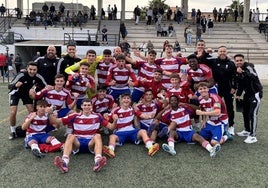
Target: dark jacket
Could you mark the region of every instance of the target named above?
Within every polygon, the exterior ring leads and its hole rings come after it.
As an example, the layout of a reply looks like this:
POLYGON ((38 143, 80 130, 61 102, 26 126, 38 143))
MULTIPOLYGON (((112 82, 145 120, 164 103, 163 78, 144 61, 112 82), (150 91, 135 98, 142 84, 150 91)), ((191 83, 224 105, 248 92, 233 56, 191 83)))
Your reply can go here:
POLYGON ((256 93, 260 92, 260 97, 262 97, 263 87, 260 81, 256 71, 253 64, 245 62, 243 67, 242 68, 243 71, 242 74, 236 74, 237 79, 238 83, 238 89, 236 94, 237 96, 241 96, 244 90, 244 98, 249 98, 251 97, 256 93))

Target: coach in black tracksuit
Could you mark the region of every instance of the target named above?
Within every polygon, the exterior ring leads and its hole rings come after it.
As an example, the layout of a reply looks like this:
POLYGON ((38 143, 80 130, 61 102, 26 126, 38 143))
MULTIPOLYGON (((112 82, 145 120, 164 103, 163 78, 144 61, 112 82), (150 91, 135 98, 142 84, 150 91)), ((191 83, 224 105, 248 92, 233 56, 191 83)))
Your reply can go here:
POLYGON ((230 60, 227 56, 227 50, 225 46, 222 46, 218 48, 218 57, 215 59, 210 59, 208 64, 212 70, 213 76, 214 79, 218 86, 218 95, 224 98, 228 114, 229 124, 229 130, 230 134, 234 135, 234 128, 233 130, 234 122, 234 115, 233 96, 237 88, 236 83, 236 68, 234 62, 230 60))
POLYGON ((237 68, 237 75, 238 87, 236 95, 237 100, 238 98, 239 100, 241 96, 244 91, 243 102, 243 112, 244 124, 245 130, 236 134, 239 136, 247 136, 247 138, 243 141, 246 143, 253 143, 257 142, 256 134, 257 124, 257 115, 261 100, 263 91, 263 88, 261 84, 253 64, 245 62, 244 57, 242 54, 238 54, 234 56, 235 64, 237 68))

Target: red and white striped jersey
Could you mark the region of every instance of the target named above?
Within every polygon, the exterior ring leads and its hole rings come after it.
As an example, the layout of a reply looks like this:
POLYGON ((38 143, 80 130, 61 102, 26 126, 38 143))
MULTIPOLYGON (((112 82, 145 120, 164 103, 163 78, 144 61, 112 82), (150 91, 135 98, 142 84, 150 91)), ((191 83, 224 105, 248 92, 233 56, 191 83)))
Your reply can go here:
POLYGON ((97 133, 98 133, 100 126, 103 125, 105 126, 109 123, 105 120, 104 120, 101 114, 98 114, 92 113, 89 115, 88 116, 81 113, 75 113, 71 114, 62 118, 62 121, 64 125, 67 124, 72 123, 73 127, 73 134, 78 137, 86 138, 90 139, 97 133))
POLYGON ((139 71, 138 74, 138 79, 140 80, 144 78, 147 80, 152 80, 153 78, 154 73, 156 69, 160 69, 160 67, 158 65, 154 64, 150 65, 148 62, 142 61, 137 61, 136 63, 136 67, 137 67, 139 71))
POLYGON ((81 76, 81 80, 77 81, 79 82, 74 82, 71 75, 69 78, 66 84, 66 88, 71 90, 71 94, 73 92, 75 92, 79 93, 78 99, 82 99, 86 98, 86 92, 88 88, 87 85, 90 84, 91 88, 95 88, 96 87, 94 78, 90 75, 89 74, 85 75, 79 75, 81 76))
MULTIPOLYGON (((48 117, 49 116, 45 115, 41 117, 40 118, 37 114, 36 116, 31 122, 29 126, 26 131, 27 134, 34 134, 45 133, 45 128, 48 126, 49 122, 48 117)), ((31 114, 29 114, 26 118, 26 120, 29 119, 31 114)))
POLYGON ((189 81, 193 80, 195 82, 193 83, 197 83, 205 81, 205 82, 213 78, 211 69, 207 66, 203 64, 199 64, 197 70, 194 70, 190 68, 187 70, 187 74, 188 78, 189 81))
POLYGON ((100 61, 96 68, 97 70, 98 84, 105 84, 105 83, 108 73, 109 68, 113 66, 114 64, 111 62, 110 61, 107 65, 105 62, 101 61, 100 61))
POLYGON ((56 110, 60 110, 63 106, 65 103, 65 105, 69 105, 74 101, 71 99, 71 95, 70 93, 67 89, 63 88, 62 90, 58 91, 55 90, 55 86, 54 85, 54 89, 50 90, 49 90, 45 88, 42 90, 36 93, 35 98, 38 100, 43 98, 47 101, 49 105, 53 105, 56 106, 56 110))
POLYGON ((133 82, 137 82, 137 80, 133 70, 129 68, 125 67, 123 69, 119 69, 116 64, 114 66, 110 68, 108 72, 108 76, 106 80, 106 85, 110 85, 108 84, 113 80, 117 81, 115 86, 111 86, 112 89, 127 89, 128 87, 128 82, 129 78, 131 78, 133 82))
POLYGON ((101 113, 109 111, 111 111, 112 108, 114 104, 114 97, 113 99, 112 95, 106 94, 104 98, 105 99, 100 100, 98 99, 98 95, 96 95, 91 98, 91 102, 93 107, 93 111, 96 113, 101 113))
POLYGON ((180 107, 176 110, 171 110, 170 113, 170 117, 171 121, 173 121, 177 123, 177 130, 180 131, 190 131, 192 130, 191 119, 190 121, 190 116, 187 112, 185 108, 181 107, 180 107))
POLYGON ((206 100, 201 96, 197 99, 199 99, 200 107, 206 111, 212 111, 216 109, 220 109, 221 110, 221 114, 218 116, 209 116, 209 123, 213 125, 217 125, 221 122, 227 123, 228 121, 228 116, 226 107, 224 102, 221 97, 216 94, 209 94, 209 98, 206 100))
MULTIPOLYGON (((173 58, 168 59, 164 58, 161 58, 156 60, 156 64, 160 66, 160 68, 164 71, 168 71, 172 73, 179 73, 180 71, 180 67, 182 63, 179 59, 173 58)), ((167 89, 171 87, 170 78, 169 76, 165 75, 163 75, 162 80, 162 82, 165 88, 167 88, 167 89)))
POLYGON ((126 110, 120 107, 118 107, 111 111, 111 118, 113 114, 119 115, 118 116, 118 118, 116 128, 118 132, 123 131, 127 131, 134 130, 133 124, 134 116, 135 113, 133 108, 131 107, 127 108, 126 110))
POLYGON ((193 95, 194 95, 193 91, 188 87, 190 86, 181 86, 183 87, 178 87, 180 88, 176 89, 173 87, 168 89, 167 92, 166 98, 170 98, 170 96, 174 95, 178 97, 179 97, 179 101, 183 103, 189 103, 189 99, 188 95, 192 94, 193 95))
MULTIPOLYGON (((157 103, 153 102, 150 102, 152 103, 145 105, 147 104, 139 103, 137 106, 138 110, 139 108, 138 112, 136 112, 139 117, 139 114, 146 114, 150 115, 152 114, 156 115, 159 110, 159 107, 157 103)), ((153 122, 154 118, 150 119, 140 119, 140 122, 148 124, 151 124, 153 122)))

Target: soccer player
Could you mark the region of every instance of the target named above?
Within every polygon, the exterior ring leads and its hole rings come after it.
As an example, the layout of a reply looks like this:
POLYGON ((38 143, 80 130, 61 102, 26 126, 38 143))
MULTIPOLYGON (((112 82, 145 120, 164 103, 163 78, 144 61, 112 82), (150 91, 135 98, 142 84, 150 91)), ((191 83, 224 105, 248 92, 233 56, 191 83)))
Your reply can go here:
POLYGON ((109 90, 109 94, 113 96, 114 100, 117 101, 120 95, 124 93, 131 93, 130 88, 131 87, 138 84, 138 82, 134 73, 133 69, 126 66, 126 64, 125 55, 121 54, 116 57, 116 62, 117 62, 114 66, 109 69, 107 78, 105 84, 106 82, 106 86, 110 87, 109 90))
POLYGON ((211 145, 216 146, 214 145, 221 144, 222 144, 228 140, 226 139, 233 139, 227 135, 223 135, 228 123, 228 116, 225 104, 221 97, 216 94, 209 93, 209 87, 207 82, 199 82, 196 87, 198 91, 200 94, 199 99, 200 107, 201 108, 196 110, 196 114, 202 116, 203 121, 201 126, 201 130, 199 134, 206 139, 212 140, 211 141, 211 145))
POLYGON ((114 61, 115 61, 113 57, 110 55, 112 54, 111 50, 107 49, 106 48, 103 52, 103 58, 98 64, 96 70, 97 68, 98 85, 103 84, 101 85, 105 84, 105 83, 107 76, 109 68, 113 66, 114 65, 114 61))
POLYGON ((59 124, 67 124, 72 121, 73 127, 73 134, 68 135, 64 145, 63 157, 57 156, 54 159, 54 165, 59 168, 61 172, 65 173, 69 171, 68 165, 70 160, 70 155, 73 151, 78 152, 85 153, 89 152, 95 154, 94 162, 93 171, 98 171, 106 165, 107 161, 106 157, 102 155, 102 140, 101 136, 98 132, 101 125, 111 127, 115 126, 113 124, 109 123, 105 120, 103 118, 100 114, 97 114, 92 111, 92 104, 90 99, 83 99, 81 107, 83 112, 70 114, 62 118, 56 118, 52 115, 52 122, 59 124))
POLYGON ((243 99, 243 110, 244 128, 246 128, 242 131, 237 133, 238 136, 244 136, 248 137, 244 140, 245 143, 249 143, 249 144, 258 142, 257 141, 256 135, 257 123, 257 118, 258 110, 260 105, 263 92, 263 88, 261 84, 253 64, 246 62, 245 61, 244 55, 240 54, 238 54, 234 56, 234 57, 236 68, 238 84, 238 88, 236 94, 236 99, 240 100, 241 98, 242 93, 244 92, 243 99))
MULTIPOLYGON (((118 118, 113 128, 114 132, 113 134, 109 136, 109 145, 103 147, 103 152, 110 157, 115 157, 115 148, 116 144, 120 145, 122 146, 125 142, 130 141, 130 142, 135 144, 139 144, 141 140, 145 143, 145 145, 148 150, 148 154, 149 156, 153 156, 159 149, 159 144, 153 142, 148 136, 146 130, 133 127, 133 122, 135 114, 134 110, 131 106, 131 98, 130 94, 126 93, 120 96, 120 106, 116 108, 111 112, 111 116, 112 116, 116 115, 118 118)), ((152 118, 155 114, 140 114, 141 119, 148 119, 152 118)))
POLYGON ((46 107, 47 109, 48 105, 47 101, 43 100, 39 100, 36 105, 37 111, 29 114, 24 121, 22 125, 22 130, 26 130, 25 145, 30 147, 32 151, 33 155, 39 158, 43 158, 45 156, 44 154, 40 152, 40 147, 39 149, 38 144, 40 144, 47 143, 53 145, 51 146, 60 145, 61 147, 61 143, 53 136, 48 135, 45 130, 47 126, 51 126, 49 122, 49 116, 46 112, 46 107))
POLYGON ((177 96, 173 95, 170 98, 170 104, 171 108, 169 112, 169 115, 171 122, 172 120, 171 124, 175 124, 176 129, 175 131, 171 130, 169 133, 168 144, 163 143, 162 147, 164 150, 172 155, 175 155, 176 153, 174 146, 175 139, 179 140, 180 142, 184 141, 189 143, 192 142, 197 142, 201 144, 207 151, 209 151, 211 157, 215 157, 216 155, 220 150, 220 144, 215 144, 214 148, 207 140, 206 140, 201 136, 193 131, 189 114, 185 108, 179 105, 179 99, 177 96))
POLYGON ((77 105, 77 109, 81 109, 81 104, 83 99, 87 98, 86 92, 89 90, 92 92, 95 92, 95 81, 93 77, 88 73, 89 69, 89 64, 85 62, 81 62, 80 65, 79 72, 78 72, 75 74, 69 76, 66 84, 66 88, 70 90, 72 95, 73 100, 76 96, 76 93, 80 93, 79 94, 76 105, 77 105))
POLYGON ((47 84, 44 79, 41 75, 37 74, 37 64, 33 62, 29 62, 27 66, 27 71, 25 72, 21 72, 13 79, 9 85, 10 92, 9 93, 10 117, 9 115, 11 133, 9 137, 10 140, 13 140, 17 136, 15 132, 16 127, 16 116, 18 108, 18 104, 20 99, 23 101, 23 105, 25 105, 27 109, 28 113, 30 113, 34 111, 33 102, 29 95, 29 90, 34 86, 38 86, 40 90, 41 89, 44 88, 47 84))

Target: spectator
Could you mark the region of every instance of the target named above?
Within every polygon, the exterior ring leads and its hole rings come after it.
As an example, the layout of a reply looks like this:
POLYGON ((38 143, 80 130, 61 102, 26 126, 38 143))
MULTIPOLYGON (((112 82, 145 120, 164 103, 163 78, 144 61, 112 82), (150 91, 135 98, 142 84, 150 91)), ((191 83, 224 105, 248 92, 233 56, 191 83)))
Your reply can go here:
POLYGON ((116 20, 117 18, 117 8, 116 4, 114 4, 113 13, 113 19, 116 20))
MULTIPOLYGON (((207 22, 207 18, 204 16, 202 16, 201 20, 202 32, 205 33, 206 32, 207 22)), ((210 16, 210 15, 209 14, 209 16, 210 16)))
POLYGON ((55 7, 53 3, 52 2, 49 10, 52 15, 55 13, 55 7))
POLYGON ((22 15, 22 12, 20 8, 15 8, 16 14, 17 19, 21 19, 22 15))
POLYGON ((150 6, 146 13, 147 19, 146 25, 147 23, 147 25, 151 25, 153 13, 153 11, 151 7, 150 6))
POLYGON ((214 24, 212 20, 213 19, 209 19, 208 24, 208 34, 211 35, 213 30, 214 24))
POLYGON ((214 7, 213 12, 214 21, 218 20, 217 19, 217 16, 218 12, 216 8, 217 7, 214 7))
POLYGON ((154 48, 154 46, 152 42, 150 41, 152 40, 148 40, 147 45, 148 51, 155 49, 154 48))
POLYGON ((162 27, 160 23, 159 23, 156 28, 157 34, 158 37, 159 35, 162 36, 162 27))
POLYGON ((7 58, 5 54, 4 53, 0 53, 0 62, 1 76, 5 77, 3 76, 6 74, 7 68, 7 58))
POLYGON ((186 30, 186 31, 187 45, 191 45, 192 43, 192 37, 193 31, 190 25, 189 25, 187 29, 186 30))
POLYGON ((14 61, 15 67, 17 74, 19 73, 22 67, 22 62, 23 62, 21 57, 19 53, 17 53, 17 54, 14 61))
POLYGON ((196 45, 198 41, 201 40, 202 32, 202 31, 199 25, 197 25, 196 32, 196 45))
POLYGON ((46 3, 44 3, 43 7, 42 5, 42 10, 45 15, 47 15, 48 9, 48 7, 46 3))
POLYGON ((172 37, 174 33, 174 28, 172 23, 170 23, 168 27, 169 38, 170 37, 172 37))
POLYGON ((108 20, 112 20, 112 13, 111 8, 109 3, 107 10, 108 14, 108 20))
POLYGON ((234 18, 235 22, 237 22, 238 14, 238 12, 237 7, 234 11, 234 18))
POLYGON ((168 28, 165 23, 164 25, 163 23, 162 31, 162 35, 160 36, 167 36, 168 32, 168 28))
POLYGON ((103 8, 101 10, 101 20, 105 20, 105 12, 103 8))
POLYGON ((94 5, 91 5, 90 12, 90 18, 91 20, 95 20, 96 12, 96 7, 95 9, 94 5))
POLYGON ((62 2, 59 7, 59 11, 62 15, 63 13, 64 15, 65 7, 62 2))
POLYGON ((181 48, 178 40, 176 40, 174 44, 173 49, 174 52, 178 52, 181 51, 181 48))
POLYGON ((120 32, 123 40, 124 40, 128 33, 127 34, 127 30, 124 22, 121 22, 120 25, 120 32))
POLYGON ((102 33, 102 43, 106 42, 104 43, 108 44, 107 39, 107 34, 108 30, 106 26, 107 25, 103 25, 103 27, 101 31, 102 33))
POLYGON ((171 21, 171 19, 172 11, 170 7, 169 7, 167 11, 167 20, 170 21, 171 21))
POLYGON ((141 10, 138 5, 137 5, 134 10, 135 24, 136 25, 138 25, 141 13, 141 10))
POLYGON ((5 9, 4 4, 2 4, 0 8, 0 12, 1 18, 2 16, 3 18, 6 11, 6 7, 5 9))

